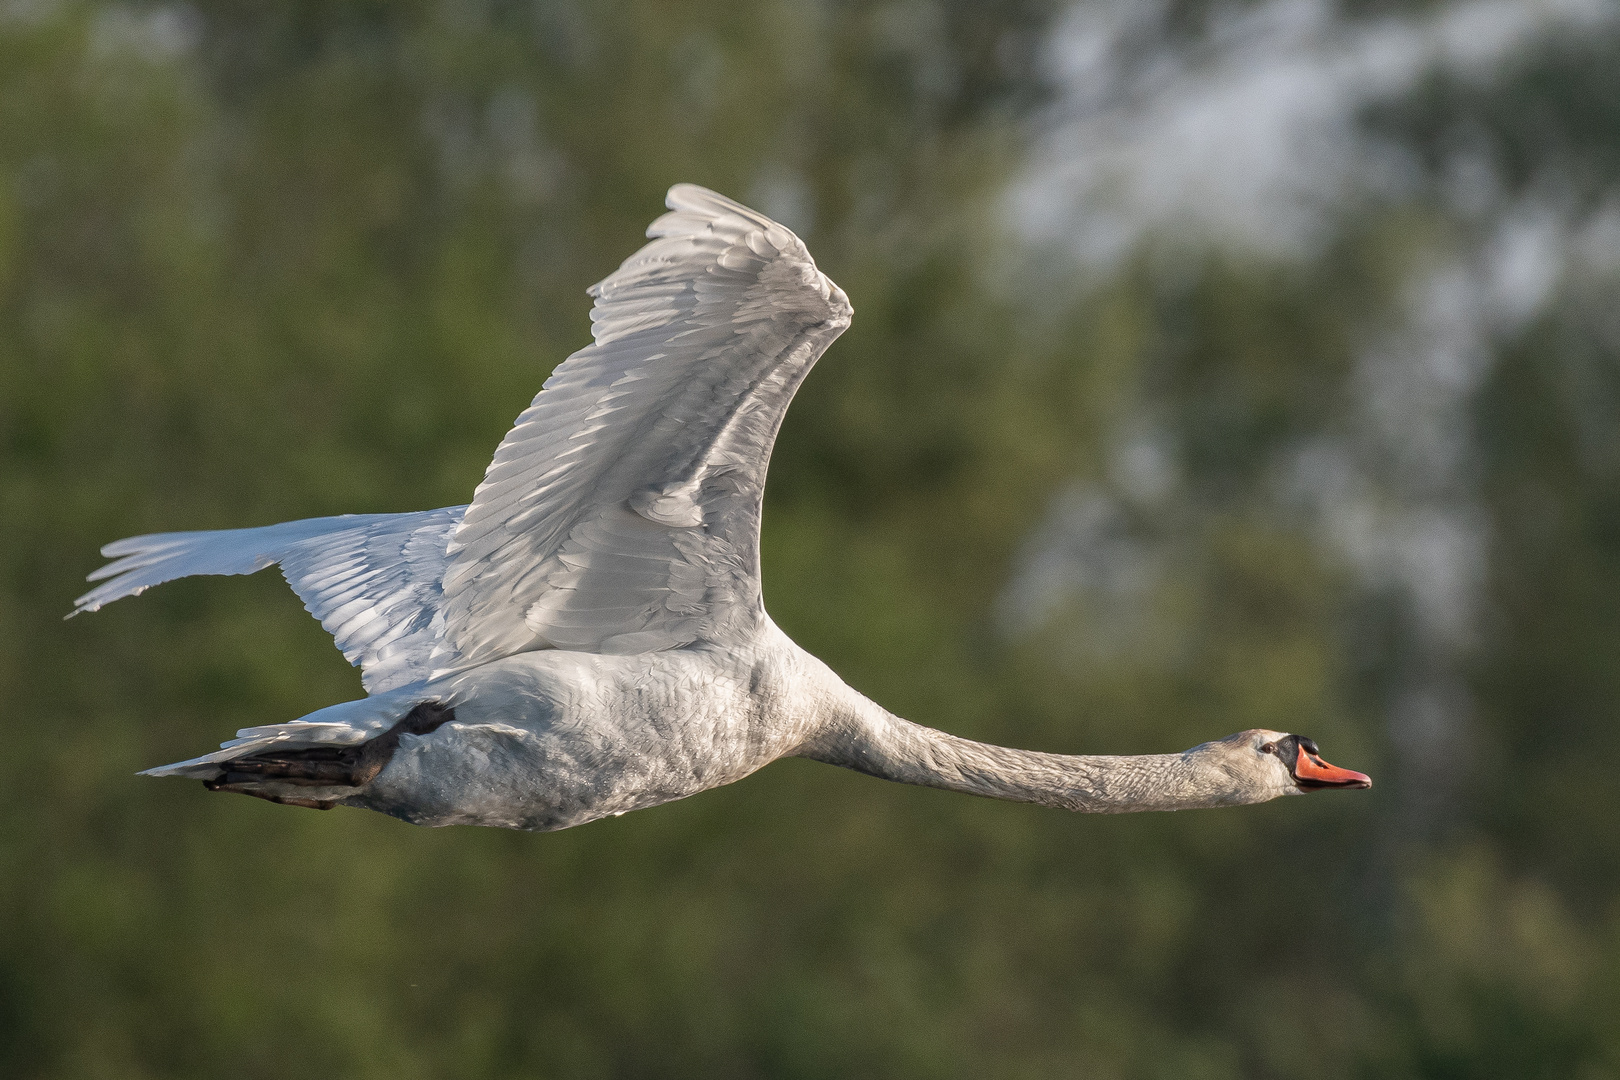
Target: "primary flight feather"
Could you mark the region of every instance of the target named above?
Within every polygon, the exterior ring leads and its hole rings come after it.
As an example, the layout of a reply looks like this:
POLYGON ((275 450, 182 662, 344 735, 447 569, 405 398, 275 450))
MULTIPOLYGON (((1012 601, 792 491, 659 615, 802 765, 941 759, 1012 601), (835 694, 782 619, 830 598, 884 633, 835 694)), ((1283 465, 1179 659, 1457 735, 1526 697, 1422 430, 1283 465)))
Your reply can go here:
POLYGON ((760 600, 759 529, 767 460, 790 399, 817 359, 850 323, 853 308, 789 229, 712 191, 676 185, 643 248, 591 291, 594 342, 560 364, 499 446, 470 505, 416 513, 318 518, 250 529, 149 535, 110 543, 76 614, 184 575, 250 573, 274 564, 361 674, 368 698, 332 706, 290 723, 247 729, 216 752, 147 773, 200 778, 210 787, 302 806, 360 805, 419 823, 553 829, 668 801, 741 778, 782 755, 807 756, 904 782, 1097 812, 1236 805, 1319 788, 1369 786, 1365 775, 1326 764, 1306 737, 1254 729, 1177 754, 1111 757, 1053 755, 979 744, 899 719, 854 691, 774 626, 760 600))

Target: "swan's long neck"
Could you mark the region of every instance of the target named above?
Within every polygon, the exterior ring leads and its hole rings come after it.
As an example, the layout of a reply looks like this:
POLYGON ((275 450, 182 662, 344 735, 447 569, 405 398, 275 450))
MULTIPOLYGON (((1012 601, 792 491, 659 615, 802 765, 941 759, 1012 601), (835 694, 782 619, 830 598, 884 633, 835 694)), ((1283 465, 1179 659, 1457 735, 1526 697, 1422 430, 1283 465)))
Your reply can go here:
POLYGON ((1012 801, 1030 802, 1083 812, 1110 813, 1230 806, 1268 800, 1278 793, 1247 790, 1240 780, 1198 749, 1183 753, 1133 756, 1070 756, 1015 749, 968 740, 898 718, 846 686, 829 702, 821 732, 798 754, 886 779, 1012 801))

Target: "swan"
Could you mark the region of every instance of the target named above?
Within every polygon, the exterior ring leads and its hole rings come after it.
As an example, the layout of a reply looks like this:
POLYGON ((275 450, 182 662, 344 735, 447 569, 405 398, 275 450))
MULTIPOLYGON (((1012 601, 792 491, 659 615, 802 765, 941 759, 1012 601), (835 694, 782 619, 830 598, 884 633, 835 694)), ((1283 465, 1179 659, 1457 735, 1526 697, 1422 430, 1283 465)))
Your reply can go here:
POLYGON ((818 270, 799 237, 778 223, 712 191, 686 183, 672 188, 645 245, 591 291, 594 342, 559 365, 501 443, 469 505, 413 513, 334 516, 245 529, 144 535, 112 542, 70 617, 184 575, 251 573, 274 564, 361 675, 367 695, 284 723, 244 729, 217 751, 142 774, 201 779, 208 788, 309 808, 363 807, 427 826, 466 824, 550 831, 667 802, 735 781, 782 756, 803 756, 894 781, 1094 813, 1236 806, 1319 789, 1370 787, 1369 776, 1326 763, 1309 737, 1250 729, 1176 754, 1074 757, 981 744, 898 718, 856 691, 777 628, 762 606, 759 559, 761 503, 769 454, 790 399, 819 356, 852 321, 847 295, 818 270))

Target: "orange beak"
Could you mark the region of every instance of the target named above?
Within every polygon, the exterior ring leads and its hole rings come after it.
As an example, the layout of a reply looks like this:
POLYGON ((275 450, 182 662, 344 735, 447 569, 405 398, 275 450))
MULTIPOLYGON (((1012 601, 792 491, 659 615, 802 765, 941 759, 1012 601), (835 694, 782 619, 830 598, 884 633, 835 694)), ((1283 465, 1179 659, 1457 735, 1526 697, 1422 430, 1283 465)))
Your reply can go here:
POLYGON ((1372 784, 1371 778, 1365 774, 1331 765, 1317 755, 1307 752, 1304 746, 1299 746, 1293 773, 1300 786, 1313 789, 1328 787, 1357 788, 1370 788, 1372 784))

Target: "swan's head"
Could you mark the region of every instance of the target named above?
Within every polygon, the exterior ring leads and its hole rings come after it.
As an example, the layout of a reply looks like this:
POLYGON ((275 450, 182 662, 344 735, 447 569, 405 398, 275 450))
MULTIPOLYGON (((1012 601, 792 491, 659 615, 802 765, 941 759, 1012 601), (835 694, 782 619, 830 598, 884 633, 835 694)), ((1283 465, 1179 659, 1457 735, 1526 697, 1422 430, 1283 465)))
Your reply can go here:
POLYGON ((1332 765, 1323 760, 1314 741, 1305 736, 1254 728, 1196 748, 1193 752, 1207 754, 1220 770, 1258 802, 1288 794, 1297 794, 1330 788, 1369 788, 1372 782, 1370 777, 1362 773, 1332 765))

